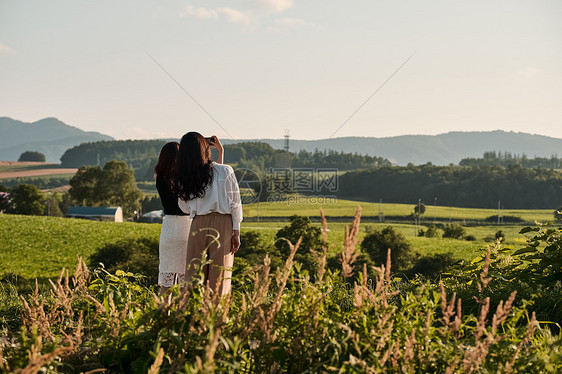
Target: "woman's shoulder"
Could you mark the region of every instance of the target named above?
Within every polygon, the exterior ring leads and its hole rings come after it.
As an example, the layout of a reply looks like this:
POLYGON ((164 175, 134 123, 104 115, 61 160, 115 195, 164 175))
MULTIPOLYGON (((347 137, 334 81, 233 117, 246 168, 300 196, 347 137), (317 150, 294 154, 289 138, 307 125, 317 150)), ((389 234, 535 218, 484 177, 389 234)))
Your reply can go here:
POLYGON ((215 162, 214 161, 212 165, 214 169, 220 172, 228 173, 232 173, 233 172, 233 168, 229 165, 225 164, 220 164, 215 162))

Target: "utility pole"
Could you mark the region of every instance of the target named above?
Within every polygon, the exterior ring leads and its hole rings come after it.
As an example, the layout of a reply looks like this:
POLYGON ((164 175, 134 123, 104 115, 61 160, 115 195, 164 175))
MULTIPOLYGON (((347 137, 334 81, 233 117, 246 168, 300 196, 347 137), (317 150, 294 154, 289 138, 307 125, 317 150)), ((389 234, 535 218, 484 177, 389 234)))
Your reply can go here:
POLYGON ((437 201, 437 197, 435 197, 434 200, 435 213, 434 216, 434 223, 436 223, 436 220, 437 216, 436 218, 437 213, 436 211, 437 201))

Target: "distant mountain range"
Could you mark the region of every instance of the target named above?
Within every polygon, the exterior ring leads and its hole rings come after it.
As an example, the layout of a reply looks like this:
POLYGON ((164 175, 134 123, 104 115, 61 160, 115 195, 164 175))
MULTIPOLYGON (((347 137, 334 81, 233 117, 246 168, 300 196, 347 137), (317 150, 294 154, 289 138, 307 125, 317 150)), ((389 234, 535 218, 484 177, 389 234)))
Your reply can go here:
MULTIPOLYGON (((487 151, 505 151, 520 155, 525 154, 528 158, 539 157, 550 157, 554 154, 562 158, 562 139, 532 134, 497 130, 486 132, 453 132, 437 135, 408 135, 382 138, 368 137, 345 137, 329 139, 311 140, 298 140, 290 139, 290 151, 296 152, 302 149, 308 151, 331 149, 340 151, 371 155, 385 158, 398 165, 406 165, 410 162, 417 165, 429 162, 435 165, 447 165, 451 163, 457 164, 464 158, 470 157, 479 158, 487 151)), ((247 141, 256 141, 268 143, 274 148, 282 149, 284 145, 284 139, 245 139, 236 140, 224 139, 222 144, 229 144, 247 141)))
POLYGON ((92 142, 104 140, 113 140, 113 137, 96 132, 86 132, 76 127, 70 126, 62 122, 55 118, 47 118, 31 123, 26 123, 6 117, 0 117, 0 160, 13 161, 17 160, 22 153, 26 151, 37 151, 43 153, 46 157, 47 162, 59 162, 60 156, 68 149, 85 142, 92 142))
MULTIPOLYGON (((364 154, 386 158, 398 165, 431 163, 438 165, 458 164, 463 158, 478 158, 488 151, 505 151, 520 155, 524 154, 531 158, 536 157, 548 157, 555 155, 562 158, 562 139, 532 134, 497 130, 486 132, 453 132, 437 135, 408 135, 382 138, 368 137, 348 137, 314 140, 290 140, 290 151, 308 150, 312 152, 316 149, 323 150, 332 150, 364 154)), ((66 124, 55 118, 46 118, 33 123, 27 123, 0 116, 0 160, 17 160, 21 153, 27 150, 38 151, 46 155, 47 161, 59 162, 60 156, 68 149, 82 143, 114 139, 109 136, 95 132, 87 132, 66 124)), ((223 145, 250 141, 269 143, 273 148, 280 149, 284 148, 284 139, 222 139, 223 145)))

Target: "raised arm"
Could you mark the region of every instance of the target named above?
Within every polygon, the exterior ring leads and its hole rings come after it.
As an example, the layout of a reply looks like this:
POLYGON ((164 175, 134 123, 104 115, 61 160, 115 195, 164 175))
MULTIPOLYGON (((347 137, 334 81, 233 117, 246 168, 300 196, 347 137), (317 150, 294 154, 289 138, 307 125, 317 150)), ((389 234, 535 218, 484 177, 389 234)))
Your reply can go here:
POLYGON ((224 150, 222 145, 218 137, 214 135, 210 138, 212 138, 212 142, 210 145, 211 147, 215 147, 218 151, 219 153, 217 161, 217 163, 222 164, 223 164, 224 160, 224 150))

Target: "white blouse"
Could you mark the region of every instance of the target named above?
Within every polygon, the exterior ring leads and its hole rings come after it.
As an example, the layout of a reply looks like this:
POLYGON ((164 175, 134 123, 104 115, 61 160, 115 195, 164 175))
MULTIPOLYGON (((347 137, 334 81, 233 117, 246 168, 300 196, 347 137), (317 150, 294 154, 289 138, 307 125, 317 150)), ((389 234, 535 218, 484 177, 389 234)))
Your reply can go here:
POLYGON ((193 218, 197 215, 203 215, 215 212, 223 214, 231 214, 233 223, 233 230, 240 230, 240 222, 243 220, 242 207, 237 179, 231 166, 213 162, 213 177, 212 182, 207 188, 204 197, 185 201, 180 198, 178 201, 178 205, 182 211, 189 214, 193 218))

